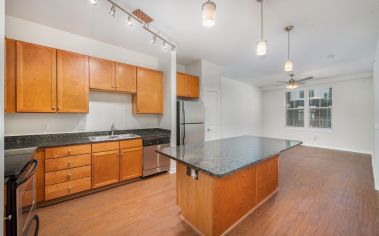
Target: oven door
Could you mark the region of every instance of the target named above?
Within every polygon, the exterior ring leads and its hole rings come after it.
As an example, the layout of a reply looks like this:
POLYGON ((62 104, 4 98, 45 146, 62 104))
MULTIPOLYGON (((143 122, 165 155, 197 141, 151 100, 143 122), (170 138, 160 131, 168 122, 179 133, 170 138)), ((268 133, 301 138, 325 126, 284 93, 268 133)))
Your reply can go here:
POLYGON ((17 212, 17 236, 38 235, 39 223, 38 217, 35 213, 36 207, 36 198, 35 173, 37 166, 38 162, 34 159, 28 166, 18 180, 18 185, 16 190, 17 212))

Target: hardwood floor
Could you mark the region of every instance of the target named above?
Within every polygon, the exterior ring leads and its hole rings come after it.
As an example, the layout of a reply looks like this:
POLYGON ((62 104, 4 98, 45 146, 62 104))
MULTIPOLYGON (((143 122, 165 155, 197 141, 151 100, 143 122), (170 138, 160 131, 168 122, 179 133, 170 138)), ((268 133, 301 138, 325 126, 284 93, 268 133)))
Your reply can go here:
MULTIPOLYGON (((363 235, 379 235, 379 193, 374 190, 371 160, 369 155, 300 146, 281 155, 280 164, 280 190, 276 195, 256 210, 236 227, 229 235, 363 235)), ((165 174, 127 185, 37 210, 41 220, 40 235, 197 235, 194 231, 181 220, 179 210, 176 205, 175 175, 165 174)))

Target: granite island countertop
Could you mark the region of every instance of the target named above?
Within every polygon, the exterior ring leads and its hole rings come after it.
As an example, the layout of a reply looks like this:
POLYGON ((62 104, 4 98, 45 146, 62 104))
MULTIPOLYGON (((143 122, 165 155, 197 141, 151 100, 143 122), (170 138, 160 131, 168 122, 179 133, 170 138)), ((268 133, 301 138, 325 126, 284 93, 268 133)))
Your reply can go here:
POLYGON ((278 139, 253 136, 238 136, 240 137, 229 138, 189 145, 182 146, 161 148, 157 152, 186 165, 210 175, 218 177, 226 176, 243 168, 254 165, 279 154, 284 151, 303 143, 299 141, 278 139))
MULTIPOLYGON (((88 132, 66 133, 47 134, 29 135, 9 136, 5 136, 5 150, 10 150, 17 149, 34 147, 38 148, 47 147, 52 147, 70 145, 82 144, 95 143, 94 141, 89 140, 89 136, 95 136, 108 135, 111 133, 108 131, 100 131, 96 132, 88 132)), ((161 129, 157 128, 152 129, 146 129, 124 130, 117 130, 113 133, 116 135, 123 134, 133 134, 141 136, 142 140, 147 140, 153 138, 170 138, 170 130, 161 129)), ((108 140, 111 141, 117 141, 115 140, 108 140)), ((104 142, 103 140, 98 142, 104 142)))

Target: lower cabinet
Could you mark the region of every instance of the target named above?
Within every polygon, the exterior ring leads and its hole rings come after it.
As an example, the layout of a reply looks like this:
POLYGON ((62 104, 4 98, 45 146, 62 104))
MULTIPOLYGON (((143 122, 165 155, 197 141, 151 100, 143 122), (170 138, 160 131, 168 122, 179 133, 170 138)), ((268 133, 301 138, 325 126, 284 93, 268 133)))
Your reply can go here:
POLYGON ((120 180, 125 180, 133 178, 142 176, 142 147, 138 148, 124 149, 121 150, 120 167, 120 180))
POLYGON ((95 188, 119 182, 119 154, 119 150, 110 151, 95 153, 92 154, 92 188, 95 188))
POLYGON ((37 150, 35 157, 41 163, 36 174, 37 178, 37 202, 41 202, 48 201, 92 189, 116 183, 120 181, 136 178, 142 176, 142 139, 135 139, 131 140, 127 140, 68 146, 41 149, 37 150))

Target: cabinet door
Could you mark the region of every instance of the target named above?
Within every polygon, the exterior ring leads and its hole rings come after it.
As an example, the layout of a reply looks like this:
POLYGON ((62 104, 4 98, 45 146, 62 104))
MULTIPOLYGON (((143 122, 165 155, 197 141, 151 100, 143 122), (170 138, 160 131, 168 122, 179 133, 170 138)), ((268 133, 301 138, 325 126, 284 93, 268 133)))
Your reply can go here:
POLYGON ((176 90, 177 96, 180 97, 186 97, 188 94, 188 76, 185 74, 181 73, 177 73, 176 82, 177 80, 176 90))
POLYGON ((159 71, 152 70, 138 67, 137 70, 137 93, 133 97, 133 112, 139 114, 162 114, 163 112, 163 73, 159 71))
POLYGON ((189 75, 188 78, 188 97, 193 98, 199 98, 199 79, 198 77, 189 75))
POLYGON ((120 169, 120 180, 125 180, 142 176, 142 148, 135 148, 131 149, 125 149, 121 150, 120 169))
POLYGON ((5 95, 4 106, 5 112, 15 112, 16 110, 16 41, 12 39, 6 39, 5 42, 6 49, 5 50, 6 57, 5 68, 5 83, 4 81, 5 95))
POLYGON ((115 88, 115 78, 114 80, 115 63, 112 61, 107 60, 98 58, 90 57, 89 62, 90 60, 90 89, 99 90, 109 90, 113 91, 115 88))
POLYGON ((92 155, 92 188, 95 188, 119 182, 119 164, 120 160, 119 155, 119 150, 113 151, 94 153, 92 155))
POLYGON ((16 63, 17 73, 16 77, 17 89, 17 112, 56 112, 56 50, 52 48, 17 41, 16 45, 17 55, 16 63))
POLYGON ((136 93, 136 67, 131 65, 120 63, 116 63, 116 75, 115 82, 116 86, 115 88, 117 91, 131 93, 136 93))
POLYGON ((57 52, 57 82, 58 112, 69 112, 88 113, 89 99, 89 76, 88 57, 83 55, 65 51, 59 50, 57 52))

